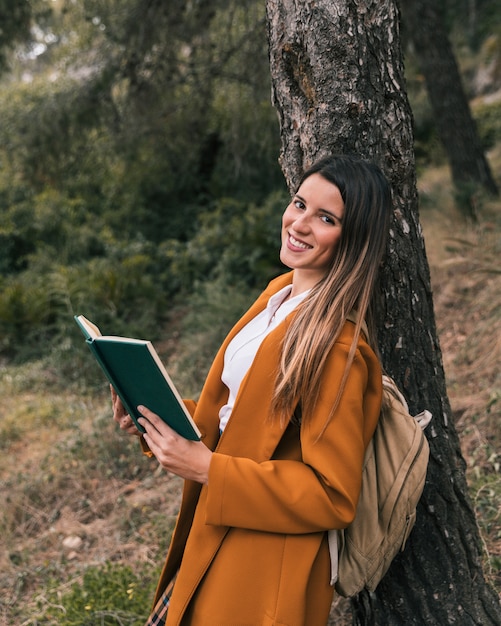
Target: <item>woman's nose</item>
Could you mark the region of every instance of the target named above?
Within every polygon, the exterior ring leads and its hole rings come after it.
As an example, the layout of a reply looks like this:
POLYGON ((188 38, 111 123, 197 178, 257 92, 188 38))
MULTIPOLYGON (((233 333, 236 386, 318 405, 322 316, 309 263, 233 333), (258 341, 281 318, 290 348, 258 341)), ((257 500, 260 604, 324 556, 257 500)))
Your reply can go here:
POLYGON ((299 231, 303 232, 309 229, 310 225, 310 220, 309 216, 305 213, 300 214, 302 215, 297 216, 297 218, 295 219, 293 224, 295 229, 299 231))

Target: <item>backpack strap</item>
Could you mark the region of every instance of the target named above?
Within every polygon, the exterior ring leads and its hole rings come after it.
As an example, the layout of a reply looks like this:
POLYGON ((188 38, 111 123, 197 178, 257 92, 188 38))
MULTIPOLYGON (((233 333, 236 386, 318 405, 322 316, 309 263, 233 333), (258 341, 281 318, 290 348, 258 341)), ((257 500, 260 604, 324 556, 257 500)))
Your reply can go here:
POLYGON ((331 566, 330 585, 334 586, 338 579, 339 563, 339 530, 333 529, 328 531, 328 545, 329 549, 331 566))

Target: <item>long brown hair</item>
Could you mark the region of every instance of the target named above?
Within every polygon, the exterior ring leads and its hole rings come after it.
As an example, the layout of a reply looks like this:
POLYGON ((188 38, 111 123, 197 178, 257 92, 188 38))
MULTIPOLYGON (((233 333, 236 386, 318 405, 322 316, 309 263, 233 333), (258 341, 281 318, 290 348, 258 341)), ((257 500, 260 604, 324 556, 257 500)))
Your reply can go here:
MULTIPOLYGON (((339 402, 355 353, 361 326, 364 320, 368 323, 369 329, 373 328, 372 298, 380 264, 385 251, 391 205, 391 193, 388 183, 378 167, 353 156, 333 155, 318 161, 303 174, 298 187, 310 176, 317 173, 339 188, 344 204, 344 211, 342 229, 332 264, 326 275, 311 291, 299 307, 286 333, 282 347, 281 363, 275 386, 272 412, 286 418, 290 417, 299 403, 303 421, 311 414, 318 398, 323 369, 330 351, 338 337, 349 314, 355 309, 358 317, 353 340, 335 404, 332 408, 331 416, 339 402)), ((369 341, 377 353, 371 331, 369 341)))

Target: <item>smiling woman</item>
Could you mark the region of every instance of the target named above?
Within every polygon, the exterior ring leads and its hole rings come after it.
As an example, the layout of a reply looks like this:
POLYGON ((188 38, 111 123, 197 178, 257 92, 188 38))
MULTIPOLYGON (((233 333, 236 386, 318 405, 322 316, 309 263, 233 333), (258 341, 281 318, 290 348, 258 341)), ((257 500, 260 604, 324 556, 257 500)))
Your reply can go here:
MULTIPOLYGON (((326 626, 332 599, 327 531, 346 527, 354 517, 360 490, 364 452, 378 422, 382 392, 382 374, 376 348, 361 331, 362 322, 372 322, 371 300, 388 230, 390 195, 386 180, 375 166, 353 157, 331 156, 307 170, 283 216, 281 259, 292 271, 274 279, 229 334, 215 358, 198 402, 185 401, 202 434, 202 441, 188 443, 146 407, 140 407, 145 433, 141 440, 144 451, 155 456, 163 468, 186 479, 178 521, 157 590, 149 626, 215 624, 219 626, 250 625, 326 626)), ((114 419, 132 434, 119 399, 113 394, 114 419)))

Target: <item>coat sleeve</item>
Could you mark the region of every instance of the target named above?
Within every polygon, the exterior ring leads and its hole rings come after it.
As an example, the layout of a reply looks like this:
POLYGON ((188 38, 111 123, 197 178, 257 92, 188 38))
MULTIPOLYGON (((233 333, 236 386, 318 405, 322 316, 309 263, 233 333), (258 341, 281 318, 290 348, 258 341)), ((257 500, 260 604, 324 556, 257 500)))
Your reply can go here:
POLYGON ((364 355, 358 350, 350 370, 341 400, 326 429, 322 432, 336 397, 339 382, 349 351, 349 345, 336 344, 329 357, 319 399, 313 416, 301 428, 300 438, 302 459, 273 459, 259 463, 250 459, 215 453, 211 461, 207 494, 206 523, 270 532, 301 534, 346 527, 354 517, 361 484, 362 468, 365 449, 377 423, 381 399, 380 383, 374 382, 381 379, 379 365, 373 353, 364 355))

